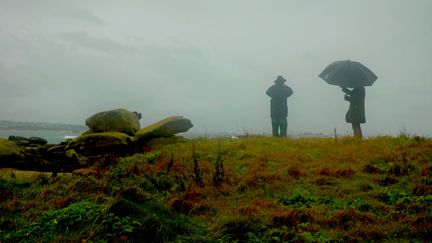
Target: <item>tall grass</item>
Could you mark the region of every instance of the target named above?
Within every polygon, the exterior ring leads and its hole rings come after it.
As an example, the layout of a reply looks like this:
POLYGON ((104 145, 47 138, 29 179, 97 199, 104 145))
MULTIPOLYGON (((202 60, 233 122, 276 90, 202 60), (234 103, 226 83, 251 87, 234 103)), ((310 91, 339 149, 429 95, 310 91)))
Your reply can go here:
POLYGON ((364 140, 343 137, 333 138, 318 138, 286 139, 248 136, 240 139, 195 139, 191 141, 161 140, 153 144, 148 153, 115 159, 111 158, 91 169, 97 171, 89 176, 80 175, 51 177, 41 176, 24 182, 18 178, 0 181, 0 231, 0 241, 6 242, 26 239, 30 241, 141 241, 164 242, 168 241, 203 242, 221 241, 233 242, 330 241, 401 241, 408 240, 421 241, 431 238, 432 226, 432 140, 419 137, 380 137, 364 140))

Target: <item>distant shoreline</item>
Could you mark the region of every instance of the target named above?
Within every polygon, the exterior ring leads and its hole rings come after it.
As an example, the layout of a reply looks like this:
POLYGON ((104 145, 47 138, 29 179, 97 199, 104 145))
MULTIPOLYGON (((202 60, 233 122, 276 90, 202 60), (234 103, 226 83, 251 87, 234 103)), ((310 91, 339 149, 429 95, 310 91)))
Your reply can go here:
POLYGON ((72 131, 81 132, 87 130, 87 127, 83 125, 69 124, 58 123, 38 122, 23 122, 4 120, 0 120, 0 130, 7 131, 72 131))
POLYGON ((64 141, 72 136, 78 136, 84 131, 80 131, 58 130, 6 130, 0 129, 0 138, 7 139, 11 136, 18 136, 28 138, 33 137, 37 137, 46 139, 50 144, 57 144, 64 141))

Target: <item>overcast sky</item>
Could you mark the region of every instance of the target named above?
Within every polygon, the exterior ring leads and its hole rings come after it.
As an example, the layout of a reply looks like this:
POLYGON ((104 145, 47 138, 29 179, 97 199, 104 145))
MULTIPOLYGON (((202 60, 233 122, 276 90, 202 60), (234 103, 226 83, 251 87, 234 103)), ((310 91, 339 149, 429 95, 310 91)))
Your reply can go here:
POLYGON ((269 99, 264 93, 278 75, 283 75, 295 93, 288 99, 289 113, 289 134, 300 134, 304 132, 331 134, 335 128, 342 134, 351 133, 351 127, 344 119, 348 106, 339 87, 329 85, 317 76, 330 62, 349 59, 362 62, 379 77, 373 86, 366 88, 366 122, 363 126, 364 135, 397 134, 404 129, 413 134, 432 135, 432 0, 330 0, 324 1, 314 0, 229 0, 207 1, 200 0, 164 1, 160 0, 120 1, 0 0, 0 120, 39 121, 84 124, 85 119, 95 113, 120 107, 142 113, 141 125, 147 125, 171 115, 182 115, 192 120, 194 127, 191 132, 267 133, 271 131, 269 99))

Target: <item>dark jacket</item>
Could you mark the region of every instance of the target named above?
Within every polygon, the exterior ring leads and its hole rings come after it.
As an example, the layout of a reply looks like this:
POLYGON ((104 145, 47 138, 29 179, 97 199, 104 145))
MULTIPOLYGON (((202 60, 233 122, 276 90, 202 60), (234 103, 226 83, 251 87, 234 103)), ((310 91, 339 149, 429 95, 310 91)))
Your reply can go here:
POLYGON ((293 92, 291 88, 283 84, 276 84, 272 86, 267 90, 266 94, 271 97, 271 107, 270 105, 271 116, 278 117, 287 117, 288 111, 287 102, 287 98, 293 94, 293 92))
POLYGON ((346 122, 351 123, 364 123, 366 122, 365 113, 365 106, 364 102, 365 98, 365 88, 363 87, 359 87, 351 90, 344 88, 343 87, 343 91, 347 94, 345 96, 345 100, 349 101, 350 103, 349 109, 346 114, 345 118, 346 122))

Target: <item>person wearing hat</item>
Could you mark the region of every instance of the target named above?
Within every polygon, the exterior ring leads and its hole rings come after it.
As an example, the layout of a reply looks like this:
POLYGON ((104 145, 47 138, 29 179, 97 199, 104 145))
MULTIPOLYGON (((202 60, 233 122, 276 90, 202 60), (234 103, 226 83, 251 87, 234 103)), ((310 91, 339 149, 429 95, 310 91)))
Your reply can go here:
POLYGON ((288 124, 287 119, 288 111, 287 102, 287 98, 293 94, 293 90, 291 88, 284 84, 287 81, 283 77, 279 75, 275 81, 274 80, 275 84, 270 87, 266 92, 266 93, 270 98, 271 96, 270 109, 272 125, 272 132, 273 136, 287 137, 287 126, 288 124))

